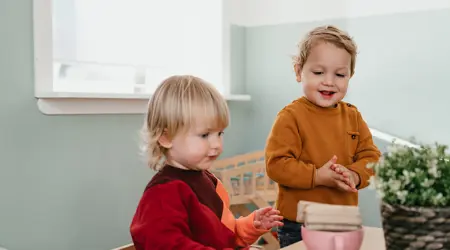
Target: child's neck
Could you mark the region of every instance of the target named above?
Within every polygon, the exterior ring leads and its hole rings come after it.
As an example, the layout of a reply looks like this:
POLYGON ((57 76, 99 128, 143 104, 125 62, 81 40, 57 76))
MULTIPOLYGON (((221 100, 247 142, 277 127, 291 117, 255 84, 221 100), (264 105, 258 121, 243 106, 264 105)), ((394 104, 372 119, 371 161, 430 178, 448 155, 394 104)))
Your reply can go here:
POLYGON ((186 167, 183 165, 175 161, 167 159, 166 164, 175 168, 182 169, 180 170, 193 171, 202 171, 198 169, 194 169, 186 167))

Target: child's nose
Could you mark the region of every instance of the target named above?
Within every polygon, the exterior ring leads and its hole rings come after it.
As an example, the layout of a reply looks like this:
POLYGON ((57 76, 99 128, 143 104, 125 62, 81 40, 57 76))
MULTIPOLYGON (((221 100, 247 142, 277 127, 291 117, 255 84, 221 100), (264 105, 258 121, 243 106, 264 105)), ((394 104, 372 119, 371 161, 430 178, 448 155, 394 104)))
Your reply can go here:
POLYGON ((215 138, 213 139, 212 139, 210 143, 210 147, 214 149, 217 149, 221 147, 221 142, 220 138, 215 138))
POLYGON ((324 80, 323 83, 324 85, 329 86, 333 86, 333 84, 334 78, 331 76, 327 75, 324 80))

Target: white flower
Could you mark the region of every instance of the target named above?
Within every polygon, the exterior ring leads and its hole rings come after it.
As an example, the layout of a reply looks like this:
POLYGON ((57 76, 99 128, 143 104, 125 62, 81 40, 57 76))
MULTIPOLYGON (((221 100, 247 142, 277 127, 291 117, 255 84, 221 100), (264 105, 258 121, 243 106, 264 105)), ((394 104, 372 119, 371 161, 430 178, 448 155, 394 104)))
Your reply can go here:
POLYGON ((440 172, 438 170, 437 163, 437 159, 432 159, 432 160, 428 162, 428 172, 432 177, 439 178, 440 176, 440 172))
POLYGON ((395 178, 396 174, 396 171, 393 169, 388 169, 386 173, 387 175, 388 176, 392 178, 395 178))
POLYGON ((411 177, 412 177, 411 173, 406 170, 403 170, 402 173, 403 175, 404 185, 408 185, 411 181, 411 177))
POLYGON ((434 183, 435 181, 431 179, 431 180, 427 178, 425 178, 423 182, 421 184, 422 187, 427 188, 431 187, 434 183))
POLYGON ((390 157, 396 154, 401 154, 407 151, 407 147, 402 145, 396 144, 395 143, 387 147, 388 155, 390 157))
POLYGON ((445 201, 445 197, 441 194, 443 193, 438 193, 436 196, 432 197, 432 201, 434 205, 438 205, 444 202, 445 201))
POLYGON ((379 189, 377 189, 377 194, 380 199, 383 199, 385 195, 383 190, 379 189))
POLYGON ((374 182, 374 183, 376 190, 384 190, 387 188, 384 188, 389 186, 387 185, 386 184, 383 180, 376 179, 374 182))
POLYGON ((402 185, 401 181, 397 180, 394 180, 392 179, 388 181, 388 185, 390 186, 390 190, 393 192, 397 192, 401 190, 400 189, 402 185))
POLYGON ((404 204, 406 200, 406 197, 408 193, 408 191, 404 190, 400 191, 397 191, 396 193, 397 197, 400 201, 401 204, 404 204))
POLYGON ((437 148, 435 147, 434 146, 431 150, 430 155, 431 158, 437 158, 438 156, 437 148))

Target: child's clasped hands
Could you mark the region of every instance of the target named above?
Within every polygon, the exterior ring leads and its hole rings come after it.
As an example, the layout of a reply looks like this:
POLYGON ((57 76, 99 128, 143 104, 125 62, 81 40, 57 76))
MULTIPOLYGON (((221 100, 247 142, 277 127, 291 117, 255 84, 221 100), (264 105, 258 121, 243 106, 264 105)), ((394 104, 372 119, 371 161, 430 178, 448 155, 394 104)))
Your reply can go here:
POLYGON ((336 164, 337 158, 336 156, 333 156, 331 160, 326 163, 320 168, 317 171, 315 180, 316 186, 320 186, 320 185, 324 186, 333 187, 340 189, 344 191, 353 192, 357 192, 356 186, 358 185, 360 181, 359 176, 356 172, 352 171, 345 167, 339 164, 336 164))

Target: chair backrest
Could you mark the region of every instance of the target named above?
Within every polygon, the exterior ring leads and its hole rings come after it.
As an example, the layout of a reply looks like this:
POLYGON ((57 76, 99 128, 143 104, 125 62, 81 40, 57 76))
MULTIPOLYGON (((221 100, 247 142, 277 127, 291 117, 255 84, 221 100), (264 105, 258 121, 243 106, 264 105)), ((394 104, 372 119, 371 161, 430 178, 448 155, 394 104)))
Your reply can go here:
POLYGON ((216 161, 211 170, 223 183, 230 196, 230 205, 251 203, 251 198, 257 194, 269 202, 275 200, 278 189, 274 182, 268 178, 265 170, 264 151, 258 151, 250 153, 238 155, 216 161))
POLYGON ((264 151, 256 151, 254 152, 248 153, 234 156, 227 158, 218 160, 213 164, 212 168, 213 172, 215 170, 221 170, 225 168, 232 168, 251 163, 259 162, 260 161, 264 161, 264 157, 265 157, 264 151))

